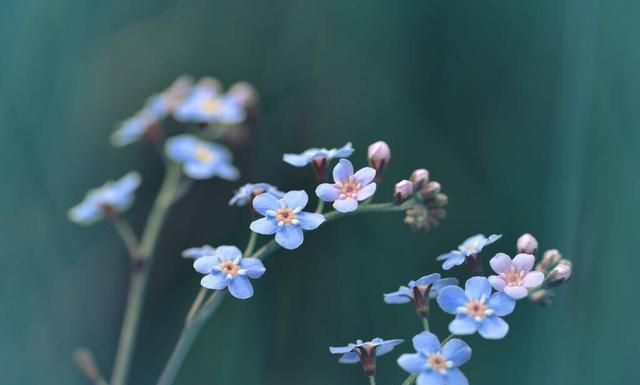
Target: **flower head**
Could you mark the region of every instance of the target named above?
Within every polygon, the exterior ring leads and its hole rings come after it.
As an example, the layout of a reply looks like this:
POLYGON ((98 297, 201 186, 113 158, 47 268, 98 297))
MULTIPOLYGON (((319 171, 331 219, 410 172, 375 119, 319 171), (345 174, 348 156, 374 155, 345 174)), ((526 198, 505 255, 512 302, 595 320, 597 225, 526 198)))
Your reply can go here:
POLYGON ((212 255, 203 256, 195 260, 194 264, 194 268, 198 273, 206 274, 201 281, 202 286, 209 289, 220 290, 227 288, 232 296, 241 299, 246 299, 252 297, 254 292, 249 278, 254 279, 260 278, 265 273, 265 268, 260 260, 256 258, 243 258, 242 254, 238 248, 234 246, 220 246, 215 249, 212 255))
POLYGON ((197 259, 205 256, 209 256, 213 255, 215 250, 212 246, 208 245, 204 245, 201 247, 195 247, 187 249, 182 252, 182 257, 187 258, 193 259, 197 259))
POLYGON ((282 198, 285 193, 279 190, 275 186, 265 183, 249 183, 240 187, 233 196, 229 202, 230 206, 236 205, 237 206, 244 206, 249 203, 252 198, 256 196, 266 192, 271 194, 277 198, 282 198))
POLYGON ((403 342, 404 341, 400 339, 384 340, 380 338, 374 338, 370 341, 365 342, 361 340, 358 340, 354 343, 349 343, 348 345, 340 347, 329 347, 330 352, 333 354, 340 354, 341 356, 339 360, 340 363, 349 364, 361 362, 366 375, 371 375, 375 374, 376 364, 376 357, 381 356, 392 351, 395 346, 403 342))
POLYGON ((368 160, 371 167, 375 169, 376 173, 376 178, 380 179, 382 175, 384 169, 388 164, 391 158, 391 152, 389 147, 387 143, 383 141, 378 141, 368 146, 368 160))
POLYGON ((534 236, 528 233, 526 233, 518 238, 517 243, 517 248, 519 253, 532 254, 536 254, 538 247, 538 242, 534 236))
POLYGON ((115 216, 125 211, 132 205, 134 198, 134 192, 141 183, 141 176, 136 172, 129 172, 120 179, 116 181, 109 181, 102 186, 88 191, 83 201, 69 210, 68 215, 70 220, 78 224, 85 225, 90 225, 105 217, 115 216))
POLYGON ((118 129, 111 134, 110 140, 113 145, 117 147, 122 147, 140 140, 143 136, 148 135, 152 136, 155 135, 156 125, 158 122, 154 117, 144 112, 140 112, 132 117, 122 122, 118 129))
POLYGON ((488 238, 482 234, 478 234, 469 238, 468 238, 460 245, 459 245, 457 250, 453 250, 448 253, 436 257, 438 261, 444 261, 442 267, 444 270, 448 270, 455 266, 460 265, 465 262, 466 257, 469 257, 480 253, 484 247, 493 243, 500 239, 502 235, 491 234, 488 238))
POLYGON ((255 210, 264 217, 253 221, 250 226, 251 230, 257 233, 265 235, 270 235, 275 234, 275 240, 281 246, 287 249, 294 249, 298 247, 302 244, 304 239, 303 230, 314 230, 325 221, 323 214, 301 211, 307 205, 308 197, 305 191, 289 191, 280 199, 269 193, 264 193, 257 196, 252 202, 255 210))
POLYGON ((415 189, 420 189, 423 185, 429 182, 429 171, 425 169, 417 169, 412 172, 412 173, 410 177, 410 181, 414 184, 415 189))
POLYGON ((324 183, 319 185, 316 190, 316 195, 322 200, 326 202, 334 202, 333 205, 336 210, 342 212, 348 212, 356 210, 358 206, 358 201, 362 201, 367 199, 373 195, 376 189, 376 183, 372 182, 375 177, 375 170, 369 167, 365 167, 354 173, 353 167, 350 161, 346 159, 341 159, 335 167, 333 171, 334 184, 324 183))
POLYGON ((452 334, 463 335, 473 334, 477 331, 483 337, 489 339, 502 339, 507 333, 509 328, 507 323, 500 317, 510 314, 515 308, 515 300, 503 293, 493 293, 489 281, 484 277, 473 277, 466 281, 464 292, 459 286, 448 286, 440 290, 437 301, 444 312, 457 315, 449 325, 449 329, 452 334))
POLYGON ((350 156, 354 151, 351 143, 346 143, 343 147, 330 149, 322 148, 311 148, 304 151, 303 153, 297 154, 288 153, 283 155, 283 160, 290 165, 297 167, 304 167, 313 161, 316 160, 328 161, 335 158, 345 158, 350 156))
POLYGON ((468 385, 468 381, 458 367, 464 364, 471 358, 472 352, 471 348, 462 340, 454 338, 450 340, 442 347, 438 337, 426 330, 412 338, 413 345, 417 353, 401 355, 398 359, 398 365, 408 373, 418 374, 416 385, 468 385))
POLYGON ((229 180, 236 180, 239 176, 239 171, 231 164, 232 158, 231 152, 223 146, 218 144, 203 141, 189 134, 183 134, 169 138, 165 144, 165 151, 168 157, 177 162, 182 163, 185 174, 194 179, 206 179, 215 176, 229 180))
POLYGON ((497 253, 490 261, 491 268, 499 275, 493 275, 487 278, 496 291, 503 292, 515 299, 520 299, 528 296, 528 289, 538 286, 544 281, 544 273, 537 271, 531 271, 535 261, 534 255, 519 253, 512 259, 507 255, 503 253, 497 253))
POLYGON ((229 95, 219 94, 219 87, 217 82, 210 80, 209 81, 199 82, 191 91, 181 104, 177 106, 174 112, 174 117, 179 121, 184 122, 207 123, 238 124, 244 120, 246 114, 243 106, 238 99, 229 95))
POLYGON ((402 304, 411 302, 419 316, 426 317, 429 312, 429 300, 436 298, 440 290, 447 286, 459 284, 457 278, 448 278, 440 279, 440 274, 434 273, 423 277, 415 281, 410 281, 407 286, 400 286, 398 291, 384 294, 384 302, 390 304, 402 304))

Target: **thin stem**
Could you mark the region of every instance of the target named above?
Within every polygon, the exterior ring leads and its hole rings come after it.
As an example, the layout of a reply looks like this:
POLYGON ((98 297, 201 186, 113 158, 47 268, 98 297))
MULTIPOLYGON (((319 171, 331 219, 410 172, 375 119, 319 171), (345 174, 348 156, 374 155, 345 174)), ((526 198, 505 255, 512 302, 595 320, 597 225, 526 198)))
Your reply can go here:
POLYGON ((426 317, 422 317, 422 321, 423 325, 425 331, 430 331, 430 328, 428 319, 426 317))
POLYGON ((368 377, 369 379, 369 381, 370 385, 376 385, 375 377, 376 376, 372 375, 368 377))
POLYGON ((204 301, 205 297, 206 297, 207 289, 203 287, 201 287, 187 315, 185 323, 186 324, 188 325, 190 323, 204 301))
POLYGON ((317 213, 322 213, 322 212, 324 208, 325 203, 324 201, 319 199, 317 207, 315 211, 317 213))
POLYGON ((413 384, 416 378, 417 378, 417 374, 410 374, 401 385, 409 385, 413 384))
POLYGON ((111 377, 111 385, 125 385, 128 377, 133 356, 142 308, 144 304, 144 298, 151 269, 151 262, 160 233, 169 208, 173 202, 180 184, 181 174, 180 164, 168 162, 167 167, 162 185, 155 200, 147 221, 140 243, 139 252, 136 263, 132 263, 132 269, 128 292, 127 303, 122 325, 115 361, 111 377))
POLYGON ((131 258, 135 259, 140 257, 140 246, 139 241, 130 223, 121 217, 115 217, 112 222, 116 230, 124 243, 131 258))
POLYGON ((243 256, 250 256, 255 248, 256 243, 258 234, 252 231, 248 242, 243 254, 243 256))
POLYGON ((445 338, 446 339, 442 341, 441 344, 442 345, 446 344, 446 343, 454 337, 454 334, 450 334, 449 336, 445 338))
POLYGON ((354 211, 343 213, 344 212, 332 211, 325 214, 324 215, 327 222, 343 217, 357 215, 370 212, 388 212, 403 211, 416 204, 413 200, 409 200, 399 205, 393 202, 385 203, 381 203, 365 205, 361 207, 354 211))

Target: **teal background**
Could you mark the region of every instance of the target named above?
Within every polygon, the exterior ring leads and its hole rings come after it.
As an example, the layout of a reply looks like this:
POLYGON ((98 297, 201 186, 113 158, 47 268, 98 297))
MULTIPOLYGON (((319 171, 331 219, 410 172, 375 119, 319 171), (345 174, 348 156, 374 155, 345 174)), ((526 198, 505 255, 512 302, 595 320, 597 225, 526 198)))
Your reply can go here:
MULTIPOLYGON (((146 97, 166 87, 178 74, 215 75, 226 84, 245 79, 256 85, 262 96, 262 123, 251 145, 236 152, 244 181, 269 180, 286 189, 313 187, 309 171, 291 168, 279 160, 283 152, 298 152, 309 146, 337 146, 352 140, 357 150, 351 159, 363 166, 368 143, 384 138, 392 147, 393 159, 376 199, 386 200, 394 183, 418 167, 427 167, 450 196, 449 217, 440 228, 427 234, 411 234, 399 214, 350 218, 307 234, 304 246, 293 252, 279 252, 267 261, 268 274, 255 283, 256 296, 248 301, 228 301, 200 335, 175 384, 312 385, 367 383, 356 367, 338 365, 326 346, 374 336, 408 339, 421 328, 409 308, 384 305, 381 294, 425 273, 440 271, 433 258, 474 233, 502 232, 506 237, 490 250, 512 252, 516 236, 528 230, 537 236, 543 248, 558 248, 574 261, 574 280, 560 290, 553 307, 543 309, 523 301, 508 319, 513 329, 504 341, 469 338, 475 357, 463 368, 472 384, 640 384, 635 362, 640 355, 636 275, 640 268, 636 252, 640 213, 637 208, 640 137, 640 47, 637 43, 640 2, 618 0, 348 1, 136 1, 128 2, 5 0, 0 2, 0 284, 0 384, 87 384, 71 363, 70 354, 78 344, 92 348, 104 373, 110 373, 125 298, 128 267, 125 251, 106 222, 86 229, 67 223, 66 212, 89 189, 135 168, 145 176, 135 207, 128 215, 139 231, 163 172, 154 150, 139 145, 117 150, 107 140, 116 122, 136 112, 146 97)), ((184 248, 205 243, 243 245, 248 236, 246 211, 225 206, 235 183, 212 180, 198 183, 169 216, 155 264, 131 384, 153 384, 179 332, 183 318, 198 287, 199 276, 178 254, 184 248)), ((400 384, 405 376, 393 360, 411 346, 407 342, 379 362, 379 384, 400 384)), ((436 313, 432 326, 444 338, 448 317, 436 313)))

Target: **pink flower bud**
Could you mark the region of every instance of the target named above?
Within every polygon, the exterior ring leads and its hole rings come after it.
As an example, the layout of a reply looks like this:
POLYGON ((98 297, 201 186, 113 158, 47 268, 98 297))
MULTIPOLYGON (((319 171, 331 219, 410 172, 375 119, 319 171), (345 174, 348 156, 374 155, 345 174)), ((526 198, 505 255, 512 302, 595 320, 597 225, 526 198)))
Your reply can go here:
POLYGON ((538 248, 538 242, 535 237, 528 233, 526 233, 518 238, 517 243, 517 248, 520 253, 535 254, 538 248))
POLYGON ((429 180, 429 171, 425 169, 415 169, 411 175, 410 179, 414 186, 419 187, 428 182, 429 180))
POLYGON ((553 269, 551 273, 554 277, 555 279, 562 280, 567 280, 571 277, 572 269, 571 263, 565 260, 563 260, 557 265, 553 269))
POLYGON ((380 179, 382 177, 382 173, 384 169, 389 162, 391 158, 391 154, 389 146, 383 141, 379 141, 372 144, 368 147, 368 157, 369 163, 376 171, 376 178, 380 179))
POLYGON ((402 180, 395 185, 394 196, 394 200, 397 202, 401 202, 406 200, 410 197, 413 192, 413 185, 410 181, 406 180, 402 180))

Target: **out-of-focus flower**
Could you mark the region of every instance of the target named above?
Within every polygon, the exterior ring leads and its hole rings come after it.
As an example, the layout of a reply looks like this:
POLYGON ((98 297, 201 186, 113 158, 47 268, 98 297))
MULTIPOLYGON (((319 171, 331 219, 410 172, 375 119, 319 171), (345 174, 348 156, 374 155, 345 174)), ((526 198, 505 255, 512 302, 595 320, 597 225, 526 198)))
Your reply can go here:
POLYGON ((397 202, 401 202, 406 200, 412 195, 413 191, 413 183, 407 180, 403 180, 395 184, 394 193, 394 200, 397 202))
POLYGON ((517 243, 517 248, 519 253, 532 254, 532 255, 536 253, 538 248, 538 242, 534 236, 528 233, 526 233, 518 238, 517 243))
POLYGON ((269 193, 279 199, 283 197, 285 193, 281 191, 275 186, 265 183, 249 183, 240 187, 229 201, 229 205, 244 206, 257 196, 263 193, 269 193))
POLYGON ((102 186, 88 191, 83 201, 69 210, 68 216, 71 221, 81 225, 90 225, 103 218, 116 216, 125 211, 132 205, 134 198, 134 193, 141 183, 141 178, 138 172, 129 172, 120 179, 116 181, 109 181, 102 186))
POLYGON ((550 249, 545 252, 542 259, 536 266, 536 271, 544 272, 549 269, 553 268, 563 257, 557 249, 550 249))
POLYGON ((232 98, 239 104, 247 108, 253 107, 257 102, 258 97, 257 93, 255 89, 250 83, 246 82, 239 82, 232 85, 227 92, 227 95, 232 98))
POLYGON ((260 278, 265 273, 265 268, 260 260, 256 258, 243 258, 242 254, 238 248, 234 246, 220 246, 215 249, 213 255, 206 255, 195 260, 194 265, 194 269, 201 274, 206 274, 201 281, 202 286, 209 289, 220 290, 227 288, 232 296, 241 299, 246 299, 253 296, 254 290, 249 278, 254 279, 260 278))
POLYGON ((376 357, 386 354, 392 351, 395 346, 403 342, 404 341, 400 339, 384 340, 380 338, 374 338, 370 341, 365 342, 361 340, 357 340, 356 343, 349 343, 348 345, 340 347, 329 347, 330 352, 333 354, 340 354, 341 356, 339 360, 340 363, 349 364, 356 363, 361 361, 364 373, 368 376, 374 375, 376 368, 376 357))
POLYGON ((306 191, 288 191, 281 200, 269 193, 264 193, 257 196, 252 202, 255 210, 264 217, 253 221, 250 226, 251 230, 257 233, 265 235, 270 235, 275 234, 275 239, 278 244, 284 248, 289 249, 295 249, 301 245, 304 239, 303 230, 314 230, 326 220, 322 214, 302 211, 308 202, 308 197, 306 191))
POLYGON ((173 160, 182 164, 185 174, 194 179, 206 179, 215 176, 228 180, 236 180, 239 176, 239 171, 231 164, 232 158, 231 152, 223 146, 218 144, 202 141, 192 135, 186 134, 170 137, 165 144, 165 151, 167 156, 173 160))
POLYGON ((516 255, 513 260, 507 255, 503 253, 498 253, 489 261, 492 268, 498 275, 489 276, 488 280, 496 291, 503 292, 515 299, 520 299, 528 296, 528 289, 541 285, 545 278, 543 272, 532 271, 535 259, 533 255, 521 253, 516 255))
POLYGON ((416 189, 420 189, 423 185, 429 182, 429 171, 425 169, 417 169, 412 172, 410 179, 416 189))
POLYGON ((502 339, 507 333, 509 328, 507 323, 500 317, 510 314, 514 309, 516 300, 503 293, 493 293, 489 281, 484 277, 473 277, 466 281, 464 290, 457 286, 448 286, 440 290, 437 301, 443 311, 457 316, 449 325, 450 333, 458 335, 469 335, 477 332, 486 339, 502 339))
POLYGON ((159 133, 157 125, 158 121, 150 115, 140 112, 134 116, 124 121, 117 130, 112 133, 110 140, 113 145, 117 147, 122 147, 140 140, 143 136, 148 136, 150 140, 155 142, 159 140, 159 133))
POLYGON ((493 243, 500 239, 502 235, 491 234, 488 238, 482 234, 478 234, 466 239, 461 245, 459 245, 457 250, 453 250, 448 253, 437 256, 437 261, 444 261, 442 267, 444 270, 448 270, 455 266, 463 264, 466 258, 480 253, 484 247, 493 243))
POLYGON ((369 167, 365 167, 359 170, 354 174, 353 166, 349 160, 345 159, 341 159, 335 167, 333 171, 334 184, 324 183, 319 185, 316 190, 316 195, 322 200, 326 202, 334 202, 333 206, 337 211, 344 212, 355 211, 358 207, 358 202, 365 200, 372 196, 376 190, 376 183, 371 181, 375 178, 375 170, 369 167))
POLYGON ((458 367, 464 364, 471 358, 472 352, 471 348, 462 340, 454 338, 450 340, 442 346, 438 338, 432 333, 425 331, 415 336, 412 340, 414 348, 417 352, 412 354, 404 354, 399 357, 397 362, 400 367, 409 373, 418 374, 416 385, 468 385, 468 381, 458 367))
POLYGON ((545 287, 551 287, 556 286, 569 280, 571 276, 572 272, 572 263, 566 259, 561 259, 558 263, 550 272, 546 278, 545 287))
POLYGON ((209 256, 213 255, 215 250, 212 246, 208 245, 204 245, 200 247, 195 247, 187 249, 182 252, 182 257, 192 259, 197 259, 205 256, 209 256))
POLYGON ((206 78, 193 87, 191 91, 183 101, 177 107, 174 112, 175 119, 181 122, 207 123, 236 124, 242 122, 246 115, 244 107, 236 95, 220 94, 220 86, 216 79, 206 78))
POLYGON ((171 115, 188 94, 192 88, 193 80, 191 77, 183 75, 179 77, 164 91, 149 98, 143 109, 143 112, 159 121, 171 115))
POLYGON ((387 143, 383 141, 378 141, 368 146, 368 160, 370 165, 375 169, 376 173, 376 179, 382 178, 383 171, 390 161, 391 157, 391 152, 389 147, 387 143))
POLYGON ((434 273, 423 277, 415 281, 410 281, 407 286, 400 286, 396 292, 388 293, 384 294, 384 302, 390 304, 402 304, 410 302, 413 304, 418 315, 422 317, 427 317, 429 313, 429 299, 436 298, 440 290, 447 286, 459 284, 457 278, 448 278, 440 279, 440 274, 434 273))
POLYGON ((348 158, 353 152, 352 144, 350 142, 339 148, 325 149, 327 148, 311 148, 304 151, 303 153, 297 154, 288 153, 283 155, 283 160, 290 165, 297 167, 303 167, 314 161, 329 161, 335 158, 348 158))

